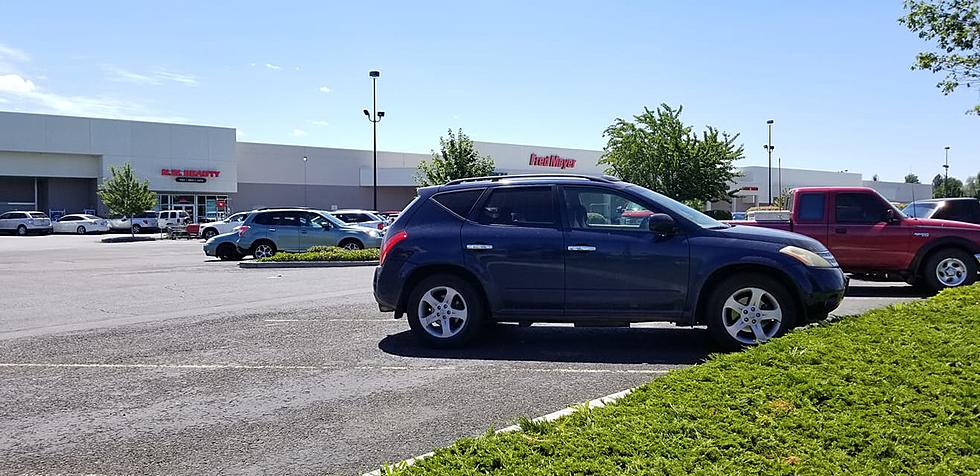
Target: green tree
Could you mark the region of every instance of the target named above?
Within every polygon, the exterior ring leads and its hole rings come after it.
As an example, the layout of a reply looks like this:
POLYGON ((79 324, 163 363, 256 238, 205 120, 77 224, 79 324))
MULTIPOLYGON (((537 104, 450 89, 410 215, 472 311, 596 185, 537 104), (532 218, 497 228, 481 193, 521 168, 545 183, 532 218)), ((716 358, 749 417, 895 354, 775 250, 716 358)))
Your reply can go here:
MULTIPOLYGON (((922 39, 935 44, 934 50, 921 52, 917 54, 913 69, 927 70, 935 73, 944 72, 946 77, 936 85, 946 96, 961 86, 970 87, 980 81, 980 3, 976 0, 906 0, 904 4, 909 13, 898 20, 922 39)), ((980 115, 980 103, 969 112, 980 115)))
POLYGON ((916 184, 920 183, 919 177, 916 174, 910 173, 905 176, 904 181, 905 183, 916 184))
MULTIPOLYGON (((99 198, 108 208, 111 214, 131 217, 154 207, 156 203, 156 194, 150 190, 148 180, 139 180, 134 173, 130 164, 126 163, 121 167, 110 166, 111 177, 103 182, 97 191, 99 198)), ((130 236, 134 236, 132 228, 130 236)))
POLYGON ((974 176, 970 176, 965 179, 963 187, 964 195, 965 196, 980 198, 980 174, 974 176))
POLYGON ((934 198, 959 197, 964 196, 964 185, 962 181, 954 177, 950 177, 946 181, 942 174, 937 174, 933 180, 933 186, 934 198))
POLYGON ((604 135, 608 140, 599 164, 606 166, 606 172, 622 179, 652 189, 681 202, 691 201, 704 202, 730 198, 733 193, 728 189, 738 174, 732 163, 744 157, 743 147, 735 144, 738 134, 731 135, 709 126, 706 130, 699 134, 681 121, 682 106, 675 109, 664 103, 655 110, 644 108, 644 112, 634 117, 634 122, 619 118, 605 130, 604 135))
POLYGON ((494 169, 494 162, 490 156, 481 156, 475 148, 470 138, 459 129, 455 135, 449 128, 447 138, 440 137, 440 152, 433 151, 431 161, 421 161, 418 166, 417 182, 420 186, 439 185, 453 180, 472 177, 493 175, 494 169))

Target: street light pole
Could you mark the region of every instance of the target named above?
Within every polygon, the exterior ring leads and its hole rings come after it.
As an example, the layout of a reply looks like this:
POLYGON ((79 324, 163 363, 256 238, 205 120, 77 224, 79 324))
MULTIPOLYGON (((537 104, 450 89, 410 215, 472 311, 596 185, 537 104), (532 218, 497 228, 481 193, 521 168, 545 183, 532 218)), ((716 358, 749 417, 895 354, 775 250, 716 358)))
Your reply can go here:
POLYGON ((772 154, 774 147, 772 144, 772 126, 775 121, 771 119, 766 122, 768 126, 768 144, 764 145, 764 147, 768 153, 768 181, 767 188, 769 192, 769 197, 768 204, 771 205, 772 203, 772 172, 771 168, 772 164, 772 154))
POLYGON ((373 108, 371 113, 366 108, 362 111, 373 125, 373 210, 378 210, 377 168, 377 125, 384 116, 384 111, 377 111, 376 79, 380 76, 380 71, 370 71, 369 76, 372 80, 373 108))
POLYGON ((779 157, 778 160, 778 191, 780 195, 778 196, 782 196, 782 192, 781 171, 781 157, 779 157))
POLYGON ((943 187, 943 197, 948 199, 949 193, 948 171, 949 167, 948 160, 948 155, 950 147, 945 145, 945 162, 944 166, 945 171, 945 175, 943 187))
POLYGON ((307 172, 307 167, 308 157, 303 155, 304 175, 304 206, 308 206, 308 195, 307 191, 308 187, 307 172))

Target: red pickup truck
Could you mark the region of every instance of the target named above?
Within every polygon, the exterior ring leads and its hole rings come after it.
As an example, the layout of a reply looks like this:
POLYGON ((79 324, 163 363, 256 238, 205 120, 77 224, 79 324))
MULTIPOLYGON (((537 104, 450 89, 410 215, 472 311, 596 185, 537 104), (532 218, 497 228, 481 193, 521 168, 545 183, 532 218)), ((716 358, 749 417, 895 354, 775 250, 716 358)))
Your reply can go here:
POLYGON ((976 281, 980 256, 980 225, 944 220, 909 218, 893 206, 874 189, 861 187, 817 187, 794 189, 791 193, 790 221, 732 221, 728 223, 738 226, 755 226, 786 230, 809 236, 823 243, 833 253, 844 272, 885 280, 904 281, 936 290, 970 284, 976 281))

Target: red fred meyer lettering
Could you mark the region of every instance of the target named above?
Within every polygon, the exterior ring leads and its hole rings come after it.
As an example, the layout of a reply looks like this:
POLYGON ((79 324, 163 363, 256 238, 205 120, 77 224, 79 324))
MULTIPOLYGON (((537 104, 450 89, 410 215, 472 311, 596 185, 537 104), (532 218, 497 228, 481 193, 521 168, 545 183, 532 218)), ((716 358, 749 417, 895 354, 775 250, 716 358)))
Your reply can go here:
POLYGON ((533 166, 548 167, 556 167, 561 169, 574 168, 576 161, 575 159, 567 159, 557 155, 539 156, 532 152, 530 155, 529 165, 533 166))
POLYGON ((176 169, 161 169, 161 176, 188 177, 202 177, 219 178, 221 171, 213 170, 176 169))

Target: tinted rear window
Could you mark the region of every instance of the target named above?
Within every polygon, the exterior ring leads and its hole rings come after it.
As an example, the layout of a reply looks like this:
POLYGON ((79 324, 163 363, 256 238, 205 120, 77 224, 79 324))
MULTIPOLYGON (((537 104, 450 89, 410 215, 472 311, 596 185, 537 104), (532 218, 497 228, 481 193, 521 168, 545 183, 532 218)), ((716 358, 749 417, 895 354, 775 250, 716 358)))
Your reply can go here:
POLYGON ((47 218, 47 217, 44 213, 38 212, 33 212, 29 215, 33 218, 42 218, 40 219, 47 218))
POLYGON ((825 194, 821 193, 804 193, 799 195, 797 204, 798 210, 797 218, 800 220, 811 221, 821 221, 824 219, 825 203, 825 194))
POLYGON ((522 187, 520 188, 502 188, 493 190, 490 196, 481 209, 479 220, 483 224, 535 227, 548 227, 556 225, 558 221, 558 214, 555 205, 553 192, 550 187, 522 187))
POLYGON ((476 189, 472 190, 465 190, 441 193, 433 197, 433 200, 445 207, 457 215, 464 218, 468 216, 473 206, 482 193, 484 189, 476 189))

